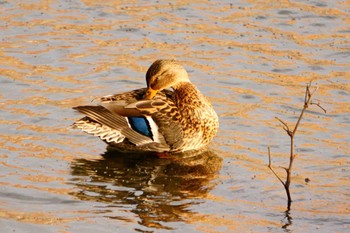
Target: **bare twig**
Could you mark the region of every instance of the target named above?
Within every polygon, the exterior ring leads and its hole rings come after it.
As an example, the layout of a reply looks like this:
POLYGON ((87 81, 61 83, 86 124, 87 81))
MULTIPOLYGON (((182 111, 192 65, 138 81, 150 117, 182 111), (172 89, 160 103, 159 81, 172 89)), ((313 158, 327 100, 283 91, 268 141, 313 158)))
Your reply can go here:
POLYGON ((308 108, 310 104, 316 105, 321 108, 325 113, 327 111, 318 103, 320 102, 315 103, 311 102, 311 99, 313 95, 318 89, 318 87, 314 88, 311 92, 311 86, 312 82, 309 82, 306 87, 304 100, 304 104, 303 109, 302 109, 296 124, 295 125, 293 130, 291 130, 286 122, 277 117, 276 118, 283 126, 283 128, 289 136, 290 138, 290 156, 288 168, 284 168, 286 172, 286 181, 283 181, 281 177, 276 173, 272 166, 270 146, 268 146, 268 156, 269 162, 268 166, 269 168, 272 172, 282 184, 284 186, 287 196, 288 202, 287 209, 289 212, 291 205, 292 200, 290 192, 291 176, 293 165, 294 160, 296 155, 294 153, 294 138, 297 131, 299 125, 306 109, 308 108))
POLYGON ((281 122, 281 124, 285 125, 284 126, 283 128, 287 133, 288 135, 292 133, 292 132, 289 127, 287 123, 284 122, 284 121, 277 117, 275 117, 277 120, 281 122))
POLYGON ((315 102, 311 101, 310 104, 312 105, 316 105, 317 106, 322 110, 323 110, 324 113, 327 113, 326 109, 323 108, 320 104, 318 100, 316 101, 318 102, 315 102))
POLYGON ((269 160, 269 164, 268 166, 273 173, 282 184, 284 187, 285 185, 285 183, 283 181, 274 170, 272 166, 271 160, 270 147, 269 145, 268 147, 268 152, 269 160))
POLYGON ((294 128, 293 133, 293 138, 296 132, 300 122, 306 109, 309 107, 309 104, 311 100, 312 96, 318 88, 318 87, 315 88, 312 93, 310 92, 311 82, 311 80, 309 84, 307 84, 305 93, 304 106, 301 112, 297 122, 294 128))

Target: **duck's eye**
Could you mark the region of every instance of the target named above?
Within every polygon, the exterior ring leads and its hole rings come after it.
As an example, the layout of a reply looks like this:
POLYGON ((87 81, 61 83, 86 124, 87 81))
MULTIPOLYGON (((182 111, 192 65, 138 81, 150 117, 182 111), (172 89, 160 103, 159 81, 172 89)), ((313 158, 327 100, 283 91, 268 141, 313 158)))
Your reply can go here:
POLYGON ((157 83, 159 79, 159 76, 156 76, 153 80, 154 83, 157 83))

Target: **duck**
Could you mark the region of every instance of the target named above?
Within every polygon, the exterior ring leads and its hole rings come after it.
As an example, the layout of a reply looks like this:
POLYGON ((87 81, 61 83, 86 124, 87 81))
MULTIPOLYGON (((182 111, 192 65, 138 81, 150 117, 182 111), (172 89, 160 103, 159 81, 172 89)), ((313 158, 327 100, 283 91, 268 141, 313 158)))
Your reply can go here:
POLYGON ((98 103, 94 105, 89 105, 73 107, 73 109, 86 116, 74 122, 72 127, 79 129, 88 134, 98 137, 110 147, 123 152, 145 152, 168 153, 186 152, 194 150, 201 150, 207 147, 217 133, 219 125, 218 116, 209 100, 197 88, 190 80, 187 72, 179 61, 171 59, 161 59, 153 62, 146 73, 146 81, 147 87, 118 94, 109 95, 101 97, 95 99, 98 103))

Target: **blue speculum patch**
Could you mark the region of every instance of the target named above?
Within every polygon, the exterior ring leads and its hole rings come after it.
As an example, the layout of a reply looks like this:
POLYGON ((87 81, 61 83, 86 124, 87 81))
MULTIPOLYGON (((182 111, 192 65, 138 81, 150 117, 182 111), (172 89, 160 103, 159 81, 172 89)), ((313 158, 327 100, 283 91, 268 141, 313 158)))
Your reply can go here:
POLYGON ((149 123, 145 117, 128 117, 128 120, 130 125, 132 129, 141 134, 145 136, 151 137, 151 139, 153 135, 152 134, 149 123))

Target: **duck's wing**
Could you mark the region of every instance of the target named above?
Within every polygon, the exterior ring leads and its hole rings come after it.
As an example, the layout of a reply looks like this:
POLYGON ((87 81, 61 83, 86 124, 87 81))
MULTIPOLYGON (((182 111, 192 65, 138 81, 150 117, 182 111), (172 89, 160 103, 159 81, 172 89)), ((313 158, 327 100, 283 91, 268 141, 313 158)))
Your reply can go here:
POLYGON ((181 117, 181 113, 179 112, 172 99, 168 95, 160 95, 151 100, 142 100, 125 106, 125 109, 130 109, 139 111, 141 115, 146 116, 151 128, 156 128, 154 136, 158 131, 158 135, 165 140, 167 144, 173 151, 182 146, 183 140, 183 129, 180 121, 181 117))
MULTIPOLYGON (((72 108, 85 115, 94 122, 99 123, 100 127, 95 125, 95 129, 93 128, 89 128, 83 125, 79 128, 88 133, 97 136, 104 140, 108 134, 119 132, 118 141, 119 143, 119 138, 123 136, 131 142, 137 146, 138 146, 153 142, 151 138, 143 135, 130 128, 127 121, 127 118, 116 114, 114 114, 104 107, 102 106, 79 106, 72 108), (96 134, 96 128, 99 128, 99 132, 96 134)), ((91 125, 90 121, 85 123, 91 125)), ((109 142, 114 141, 115 140, 109 140, 109 142)))
MULTIPOLYGON (((146 89, 141 89, 126 93, 102 97, 98 99, 100 106, 80 106, 73 108, 89 117, 90 122, 85 121, 81 122, 84 118, 80 120, 79 128, 88 133, 98 136, 104 140, 101 136, 109 138, 109 142, 119 143, 125 138, 137 146, 143 146, 149 144, 155 144, 159 146, 159 150, 169 150, 173 148, 177 148, 182 142, 182 129, 178 121, 174 120, 179 117, 171 98, 171 92, 166 91, 161 93, 152 100, 141 100, 146 89), (93 130, 82 123, 91 124, 91 119, 95 124, 93 130), (100 129, 96 131, 96 125, 100 125, 100 129), (110 132, 106 137, 106 131, 110 132), (110 135, 114 135, 114 137, 109 137, 110 135), (114 138, 119 140, 113 141, 114 138)), ((74 124, 77 126, 77 122, 74 124)))

